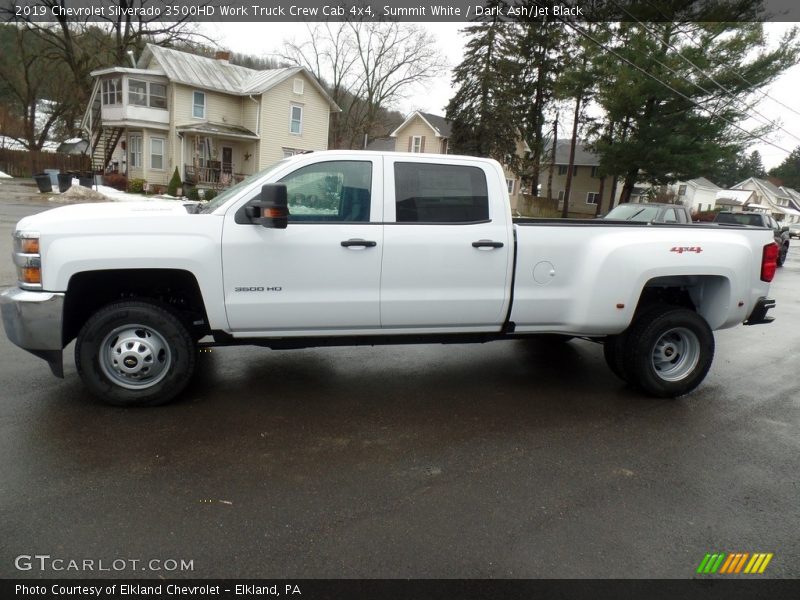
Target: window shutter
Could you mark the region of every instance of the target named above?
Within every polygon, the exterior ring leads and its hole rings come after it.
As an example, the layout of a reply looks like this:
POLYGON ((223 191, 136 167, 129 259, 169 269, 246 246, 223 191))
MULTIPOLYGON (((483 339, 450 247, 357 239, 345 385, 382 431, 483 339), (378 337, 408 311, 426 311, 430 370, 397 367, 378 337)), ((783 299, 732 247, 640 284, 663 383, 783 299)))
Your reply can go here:
POLYGON ((414 136, 409 136, 408 141, 408 152, 412 152, 413 137, 414 136))
POLYGON ((420 152, 424 152, 425 150, 425 144, 426 136, 421 136, 421 139, 420 152))

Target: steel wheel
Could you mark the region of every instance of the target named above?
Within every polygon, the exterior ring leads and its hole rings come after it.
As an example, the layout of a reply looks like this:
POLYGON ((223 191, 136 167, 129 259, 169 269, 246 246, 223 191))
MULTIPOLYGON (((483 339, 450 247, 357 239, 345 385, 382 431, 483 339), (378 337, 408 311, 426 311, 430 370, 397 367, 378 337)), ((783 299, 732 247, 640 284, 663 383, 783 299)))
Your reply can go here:
POLYGON ((163 336, 156 330, 138 324, 120 326, 110 332, 99 345, 99 363, 106 376, 118 385, 128 389, 143 389, 153 386, 163 379, 168 371, 172 361, 169 347, 163 336))
POLYGON ((673 382, 682 380, 696 368, 700 358, 700 343, 696 335, 687 328, 675 328, 667 331, 657 340, 653 348, 651 359, 653 368, 660 378, 666 381, 673 382))

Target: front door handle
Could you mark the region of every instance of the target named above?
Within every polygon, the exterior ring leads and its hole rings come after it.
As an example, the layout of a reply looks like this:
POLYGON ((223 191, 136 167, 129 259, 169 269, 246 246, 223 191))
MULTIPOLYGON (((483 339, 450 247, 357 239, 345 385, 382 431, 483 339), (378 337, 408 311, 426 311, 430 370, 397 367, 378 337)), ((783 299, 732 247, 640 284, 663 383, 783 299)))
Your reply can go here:
POLYGON ((490 249, 498 248, 502 248, 505 244, 502 242, 495 241, 483 239, 471 243, 474 248, 492 248, 490 249))
POLYGON ((361 239, 350 239, 341 242, 341 246, 347 248, 360 248, 375 247, 378 243, 374 241, 365 240, 361 239))

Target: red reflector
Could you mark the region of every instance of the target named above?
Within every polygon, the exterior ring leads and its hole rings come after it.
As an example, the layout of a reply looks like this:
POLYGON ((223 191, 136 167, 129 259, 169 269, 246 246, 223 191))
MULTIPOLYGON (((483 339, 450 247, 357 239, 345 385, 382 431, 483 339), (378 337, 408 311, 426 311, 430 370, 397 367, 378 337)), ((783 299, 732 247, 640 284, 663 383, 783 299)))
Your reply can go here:
POLYGON ((773 242, 764 246, 762 254, 761 275, 761 281, 770 282, 773 280, 777 267, 777 261, 779 250, 777 244, 773 242))
POLYGON ((281 218, 289 216, 286 209, 278 208, 268 208, 263 212, 265 212, 264 217, 273 218, 281 218))

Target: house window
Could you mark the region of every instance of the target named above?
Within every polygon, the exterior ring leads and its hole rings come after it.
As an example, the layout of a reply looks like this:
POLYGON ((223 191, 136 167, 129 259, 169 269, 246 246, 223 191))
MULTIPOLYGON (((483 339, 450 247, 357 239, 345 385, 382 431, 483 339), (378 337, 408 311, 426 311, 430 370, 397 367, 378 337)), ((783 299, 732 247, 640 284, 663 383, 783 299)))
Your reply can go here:
POLYGON ((204 119, 206 114, 206 96, 204 92, 195 91, 193 94, 193 109, 192 114, 194 118, 204 119))
POLYGON ((128 102, 130 105, 143 106, 147 106, 147 82, 130 79, 128 82, 128 94, 129 92, 128 102))
POLYGON ((138 106, 147 106, 154 108, 166 109, 166 85, 131 79, 128 82, 128 104, 138 106))
POLYGON ((136 136, 130 136, 128 145, 129 159, 129 168, 142 168, 142 137, 138 135, 136 136))
POLYGON ((164 158, 165 140, 162 138, 150 138, 150 168, 158 170, 164 170, 164 158))
POLYGON ((559 202, 563 201, 565 197, 565 192, 564 190, 560 190, 559 192, 558 190, 558 195, 557 197, 559 202))
POLYGON ((514 191, 515 184, 515 180, 514 179, 510 179, 506 179, 507 190, 510 195, 513 195, 514 191))
POLYGON ((301 96, 304 92, 304 80, 297 78, 293 80, 293 93, 301 96))
POLYGON ((101 81, 101 89, 102 105, 118 105, 122 104, 122 82, 121 78, 114 78, 110 79, 106 79, 101 81))
POLYGON ((566 166, 568 165, 558 165, 558 175, 566 175, 568 167, 566 166))
POLYGON ((297 148, 288 148, 284 147, 283 150, 283 156, 284 158, 288 158, 294 156, 303 152, 303 150, 295 149, 297 148))
POLYGON ((302 132, 303 106, 291 105, 290 110, 290 133, 300 135, 302 132))
POLYGON ((166 85, 157 83, 150 82, 149 85, 149 106, 152 108, 167 109, 166 85))
POLYGON ((597 205, 599 200, 599 193, 594 192, 590 192, 588 193, 587 194, 586 203, 589 204, 593 205, 597 205))
POLYGON ((416 153, 421 153, 423 148, 422 143, 422 136, 413 136, 411 142, 411 152, 416 153))
POLYGON ((687 191, 687 185, 680 185, 678 189, 678 196, 685 196, 687 191))
POLYGON ((598 174, 598 166, 592 166, 591 169, 591 177, 593 178, 597 178, 598 174))

